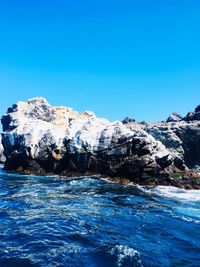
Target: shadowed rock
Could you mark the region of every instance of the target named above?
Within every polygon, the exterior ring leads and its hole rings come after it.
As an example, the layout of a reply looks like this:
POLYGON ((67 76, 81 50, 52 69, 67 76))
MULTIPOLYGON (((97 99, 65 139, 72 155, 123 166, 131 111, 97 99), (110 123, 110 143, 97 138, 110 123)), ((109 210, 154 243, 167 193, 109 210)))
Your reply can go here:
POLYGON ((122 119, 122 123, 125 124, 136 122, 136 120, 132 118, 126 117, 123 121, 122 119))
POLYGON ((4 149, 2 145, 1 134, 0 137, 0 164, 4 163, 5 162, 4 149))
POLYGON ((200 120, 200 105, 199 105, 196 107, 194 112, 189 112, 184 119, 186 121, 193 121, 198 120, 196 121, 200 120))

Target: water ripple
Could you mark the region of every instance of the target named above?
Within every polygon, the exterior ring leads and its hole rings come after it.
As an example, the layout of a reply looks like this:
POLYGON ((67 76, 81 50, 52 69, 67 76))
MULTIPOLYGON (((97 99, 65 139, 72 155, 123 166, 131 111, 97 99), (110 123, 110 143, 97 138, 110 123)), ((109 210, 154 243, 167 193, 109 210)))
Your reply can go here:
POLYGON ((158 187, 154 189, 136 186, 124 186, 111 183, 91 177, 83 177, 71 178, 52 176, 19 175, 12 173, 0 172, 0 267, 13 267, 37 267, 94 266, 100 267, 125 266, 146 267, 175 266, 200 267, 200 261, 199 255, 200 247, 200 192, 194 190, 190 191, 169 187, 158 187))

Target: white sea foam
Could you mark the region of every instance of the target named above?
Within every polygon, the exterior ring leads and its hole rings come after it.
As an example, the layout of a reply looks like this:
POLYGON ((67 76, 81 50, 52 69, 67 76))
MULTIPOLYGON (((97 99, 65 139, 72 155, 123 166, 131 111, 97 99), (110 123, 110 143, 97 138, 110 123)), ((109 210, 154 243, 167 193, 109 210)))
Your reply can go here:
POLYGON ((200 201, 200 190, 191 190, 181 189, 176 187, 168 186, 159 186, 155 188, 150 190, 151 193, 154 193, 165 197, 177 199, 189 202, 190 201, 200 201))
POLYGON ((142 262, 141 264, 140 254, 138 251, 130 247, 121 245, 115 245, 111 250, 111 255, 115 255, 117 258, 117 266, 121 267, 122 266, 126 266, 127 264, 131 264, 131 266, 138 267, 143 267, 142 262))

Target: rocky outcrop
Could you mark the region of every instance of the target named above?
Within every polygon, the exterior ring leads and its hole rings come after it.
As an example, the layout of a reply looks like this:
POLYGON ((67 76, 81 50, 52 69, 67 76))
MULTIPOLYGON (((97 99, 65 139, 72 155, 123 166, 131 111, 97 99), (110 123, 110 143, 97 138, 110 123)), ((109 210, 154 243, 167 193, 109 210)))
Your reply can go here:
POLYGON ((188 122, 195 121, 199 121, 200 119, 200 105, 198 105, 195 109, 194 111, 188 112, 186 116, 184 117, 183 117, 179 114, 175 112, 170 115, 166 121, 168 123, 173 122, 184 121, 188 122))
MULTIPOLYGON (((3 132, 2 137, 2 141, 6 158, 5 169, 23 172, 46 173, 53 173, 65 175, 80 175, 96 174, 105 175, 111 177, 123 177, 135 182, 142 184, 168 184, 184 186, 182 176, 177 180, 171 178, 170 174, 177 172, 185 175, 187 168, 187 162, 189 167, 199 162, 199 151, 197 148, 195 156, 191 147, 194 143, 199 142, 199 134, 196 130, 197 125, 190 125, 186 122, 178 122, 180 125, 173 123, 157 124, 151 125, 144 123, 143 124, 130 121, 124 124, 118 121, 114 122, 109 122, 108 120, 97 118, 93 112, 87 112, 79 113, 67 107, 58 107, 50 106, 48 102, 43 98, 30 99, 26 102, 19 102, 8 109, 8 111, 2 118, 3 132)), ((191 183, 198 183, 198 178, 191 183)))
POLYGON ((160 140, 169 151, 170 151, 171 155, 175 155, 179 158, 178 163, 179 166, 181 161, 189 168, 193 169, 198 166, 200 166, 200 121, 192 121, 189 123, 185 121, 182 121, 174 123, 162 124, 163 123, 149 125, 144 129, 153 136, 156 140, 160 140))
POLYGON ((170 122, 174 122, 181 121, 183 119, 181 115, 175 112, 173 112, 168 118, 166 121, 167 123, 170 122))
MULTIPOLYGON (((178 113, 173 113, 175 117, 171 116, 168 118, 167 123, 162 122, 160 123, 154 123, 143 125, 140 124, 140 127, 162 143, 170 152, 171 157, 174 158, 173 165, 180 170, 188 172, 191 170, 195 172, 199 172, 200 168, 200 119, 199 115, 200 111, 200 105, 192 112, 188 113, 186 117, 182 118, 176 115, 178 113)), ((133 124, 127 124, 130 129, 136 126, 133 124)))
POLYGON ((86 112, 80 113, 66 107, 51 107, 46 100, 42 98, 37 98, 24 102, 20 102, 12 106, 2 118, 3 130, 3 143, 5 150, 6 162, 4 168, 14 170, 24 170, 43 171, 64 174, 73 172, 82 173, 98 173, 113 176, 121 176, 130 178, 143 175, 143 173, 156 174, 162 171, 172 163, 172 159, 169 152, 161 142, 155 140, 154 138, 141 128, 129 129, 118 121, 112 123, 107 120, 98 118, 91 112, 86 112))
POLYGON ((183 119, 183 120, 188 121, 186 122, 200 120, 200 105, 198 106, 197 106, 194 112, 189 112, 183 119))
POLYGON ((1 135, 0 138, 0 164, 3 164, 5 161, 4 150, 2 144, 1 135))
POLYGON ((125 117, 122 121, 123 124, 126 124, 136 122, 135 119, 127 117, 125 117))
POLYGON ((190 112, 183 118, 179 115, 177 113, 173 113, 174 117, 172 116, 167 119, 168 123, 160 123, 148 125, 145 129, 148 133, 150 133, 156 140, 160 140, 171 153, 176 155, 179 157, 178 166, 182 160, 188 168, 192 169, 196 168, 199 169, 200 163, 200 105, 196 107, 195 112, 190 112))

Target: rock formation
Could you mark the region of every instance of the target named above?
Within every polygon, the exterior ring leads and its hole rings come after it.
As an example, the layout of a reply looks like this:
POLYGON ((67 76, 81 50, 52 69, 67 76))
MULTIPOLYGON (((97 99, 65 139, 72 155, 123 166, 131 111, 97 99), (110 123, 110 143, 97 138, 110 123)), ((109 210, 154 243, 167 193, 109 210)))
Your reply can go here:
POLYGON ((127 124, 130 123, 135 122, 135 119, 129 118, 130 117, 125 117, 122 121, 123 124, 127 124))
POLYGON ((161 141, 165 146, 167 148, 173 153, 177 154, 181 158, 183 159, 187 167, 191 168, 195 168, 199 169, 200 163, 200 105, 196 107, 195 112, 189 112, 186 117, 183 118, 175 123, 160 124, 156 124, 152 125, 146 129, 149 133, 153 135, 156 139, 161 141))
POLYGON ((200 121, 191 121, 189 124, 185 121, 180 121, 180 122, 164 124, 157 124, 149 125, 144 129, 153 136, 156 140, 160 140, 170 152, 170 153, 175 155, 179 158, 178 165, 179 165, 181 160, 187 167, 194 169, 196 166, 200 166, 200 121))
POLYGON ((1 134, 0 137, 0 164, 3 164, 5 161, 4 150, 2 145, 1 134))
POLYGON ((174 122, 181 121, 183 119, 181 115, 175 112, 173 112, 168 118, 166 122, 174 122))
MULTIPOLYGON (((96 174, 105 175, 111 177, 123 177, 135 182, 142 184, 169 184, 182 186, 183 182, 182 176, 179 177, 178 181, 171 178, 170 174, 176 172, 185 174, 187 167, 192 167, 200 163, 200 149, 195 144, 200 144, 199 139, 199 125, 196 121, 193 123, 183 122, 159 124, 141 124, 131 121, 124 124, 118 121, 114 122, 109 122, 108 120, 97 118, 93 112, 87 112, 79 113, 67 107, 58 107, 50 106, 48 102, 43 98, 30 99, 26 102, 19 102, 8 109, 8 111, 2 118, 3 132, 2 137, 2 141, 6 158, 5 169, 23 172, 46 173, 53 173, 65 175, 80 175, 96 174)), ((196 187, 200 180, 196 179, 194 183, 196 187)))

